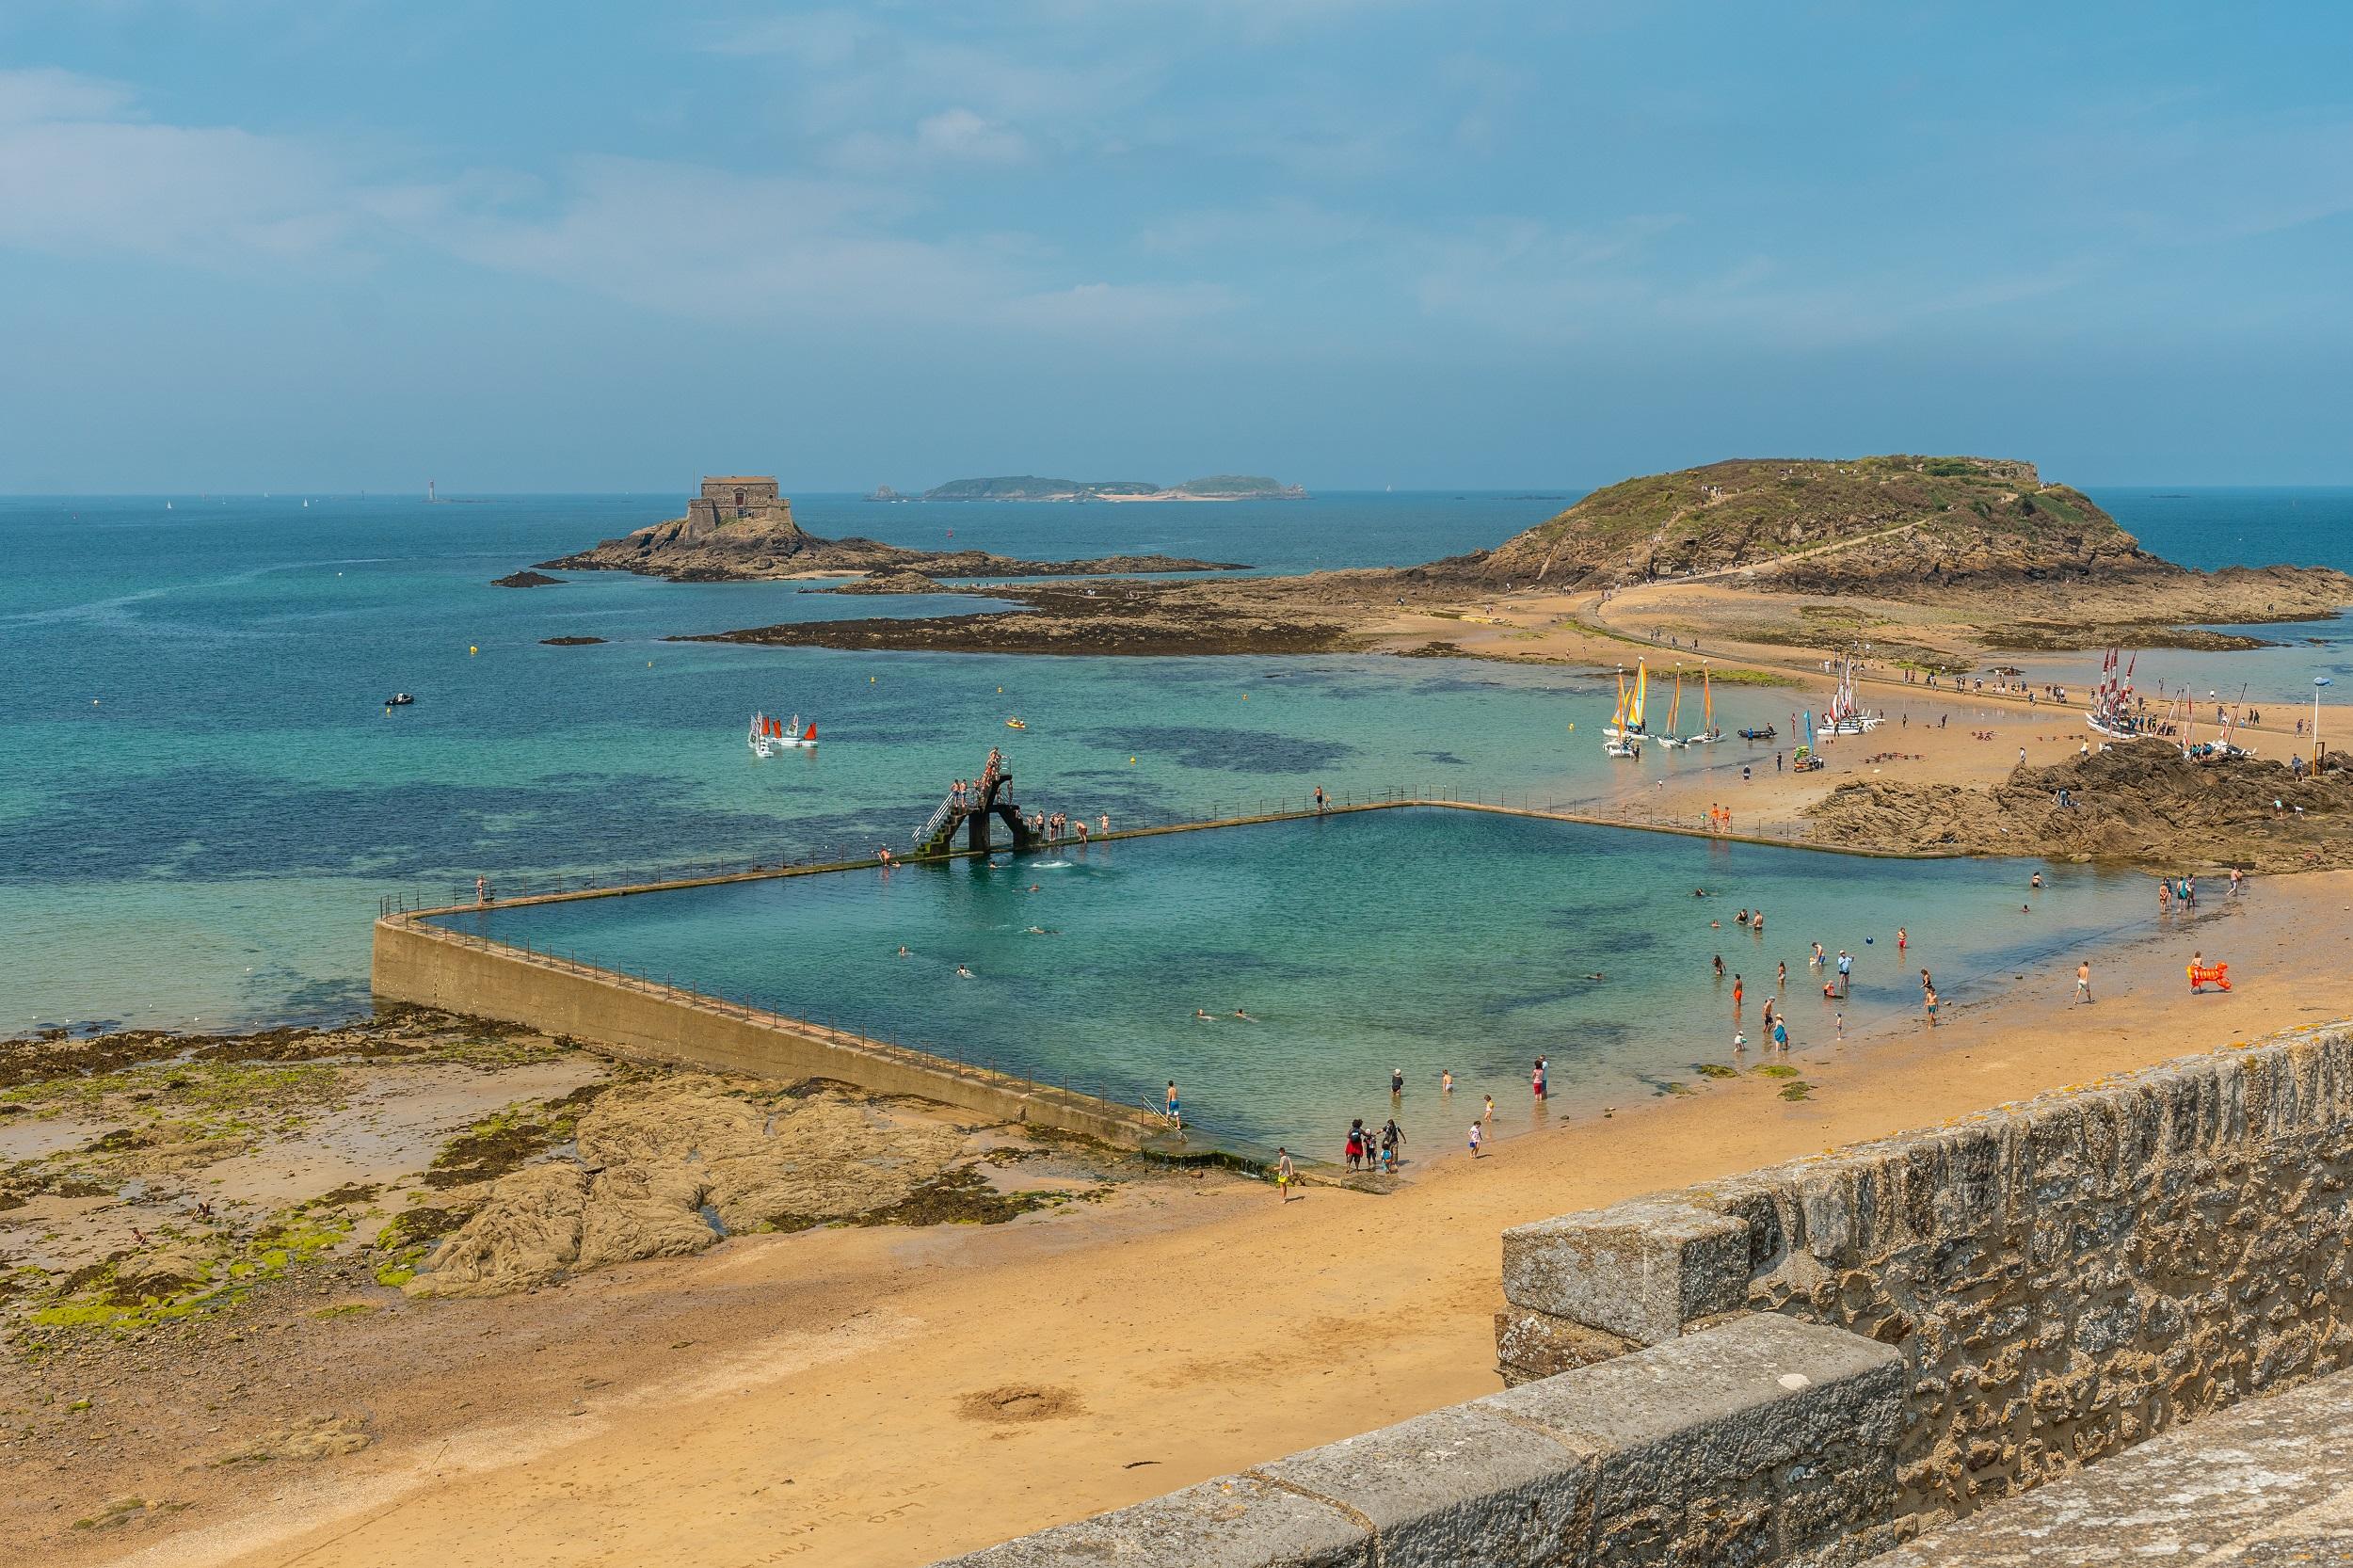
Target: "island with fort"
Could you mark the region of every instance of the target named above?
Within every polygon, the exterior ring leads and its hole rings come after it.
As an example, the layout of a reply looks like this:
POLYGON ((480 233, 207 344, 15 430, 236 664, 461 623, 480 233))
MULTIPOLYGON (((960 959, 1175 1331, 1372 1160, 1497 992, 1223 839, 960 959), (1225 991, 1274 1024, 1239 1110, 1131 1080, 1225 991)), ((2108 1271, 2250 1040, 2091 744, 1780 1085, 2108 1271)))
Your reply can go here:
POLYGON ((705 476, 683 515, 537 566, 542 570, 622 570, 687 583, 894 573, 900 577, 1055 576, 1239 570, 1239 563, 1208 562, 1154 554, 1057 561, 1018 560, 978 552, 917 551, 861 537, 824 538, 801 530, 774 475, 705 476))

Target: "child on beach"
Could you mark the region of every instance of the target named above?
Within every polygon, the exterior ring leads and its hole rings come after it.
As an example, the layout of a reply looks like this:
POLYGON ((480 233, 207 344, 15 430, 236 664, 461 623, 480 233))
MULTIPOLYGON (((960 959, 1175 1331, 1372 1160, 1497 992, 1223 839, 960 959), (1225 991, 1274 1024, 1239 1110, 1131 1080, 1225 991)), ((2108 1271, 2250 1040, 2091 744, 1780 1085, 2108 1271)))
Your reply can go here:
POLYGON ((1274 1172, 1274 1178, 1283 1203, 1290 1201, 1290 1187, 1296 1178, 1293 1163, 1286 1148, 1278 1147, 1278 1156, 1274 1172))
POLYGON ((1482 1123, 1492 1123, 1495 1112, 1495 1106, 1492 1093, 1484 1096, 1484 1109, 1481 1119, 1482 1123))
POLYGON ((1736 1056, 1739 1055, 1745 1052, 1747 1043, 1744 1031, 1737 1030, 1734 1037, 1733 1046, 1736 1056))
POLYGON ((1475 1120, 1468 1128, 1468 1144, 1471 1157, 1475 1160, 1481 1157, 1482 1131, 1482 1123, 1475 1120))
POLYGON ((1441 1075, 1442 1095, 1450 1096, 1453 1091, 1454 1081, 1450 1069, 1443 1069, 1441 1075))

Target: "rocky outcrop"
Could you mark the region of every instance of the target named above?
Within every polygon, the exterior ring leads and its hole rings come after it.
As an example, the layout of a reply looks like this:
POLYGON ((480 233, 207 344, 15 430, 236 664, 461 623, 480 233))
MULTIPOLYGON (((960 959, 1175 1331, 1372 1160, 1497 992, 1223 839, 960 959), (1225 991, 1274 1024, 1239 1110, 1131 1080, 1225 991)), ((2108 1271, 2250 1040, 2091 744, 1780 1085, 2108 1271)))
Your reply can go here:
POLYGON ((1240 569, 1237 565, 1158 555, 1108 557, 1067 561, 1032 561, 1003 557, 977 551, 932 552, 910 550, 864 537, 823 538, 800 528, 784 506, 739 518, 694 516, 669 520, 541 566, 556 569, 619 569, 678 581, 762 580, 801 576, 854 575, 885 571, 920 572, 937 576, 1054 576, 1240 569))
POLYGON ((564 580, 534 569, 524 569, 492 581, 491 585, 506 588, 528 588, 545 585, 561 585, 564 580))
POLYGON ((1814 842, 1833 846, 2119 859, 2170 867, 2223 863, 2277 871, 2353 865, 2353 760, 2331 751, 2319 771, 2296 777, 2283 763, 2258 758, 2192 762, 2173 744, 2153 741, 2115 745, 2048 767, 2017 769, 1990 790, 1872 778, 1842 784, 1808 810, 1814 842))

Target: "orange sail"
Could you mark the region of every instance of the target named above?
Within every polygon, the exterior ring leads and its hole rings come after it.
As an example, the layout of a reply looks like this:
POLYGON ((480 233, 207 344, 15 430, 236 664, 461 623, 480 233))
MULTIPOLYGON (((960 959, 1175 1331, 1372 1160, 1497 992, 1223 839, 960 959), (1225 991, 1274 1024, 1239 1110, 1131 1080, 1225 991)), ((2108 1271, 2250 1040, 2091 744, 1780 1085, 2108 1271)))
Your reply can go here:
POLYGON ((805 741, 815 741, 817 737, 816 727, 812 721, 808 726, 803 737, 805 741))

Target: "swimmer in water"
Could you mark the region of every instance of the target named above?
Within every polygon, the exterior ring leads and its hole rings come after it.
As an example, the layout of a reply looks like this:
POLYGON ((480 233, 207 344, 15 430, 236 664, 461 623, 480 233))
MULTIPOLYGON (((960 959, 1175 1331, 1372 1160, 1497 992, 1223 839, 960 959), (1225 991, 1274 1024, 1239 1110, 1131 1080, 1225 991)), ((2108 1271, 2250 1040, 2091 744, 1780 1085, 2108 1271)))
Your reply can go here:
POLYGON ((958 978, 975 978, 968 967, 960 964, 955 970, 958 978))
POLYGON ((897 955, 904 958, 910 956, 909 949, 904 944, 898 948, 897 955))
POLYGON ((1247 1012, 1238 1006, 1233 1013, 1233 1016, 1243 1021, 1257 1021, 1247 1012))
POLYGON ((1197 1021, 1212 1021, 1210 1016, 1205 1010, 1197 1008, 1194 1016, 1197 1021))

